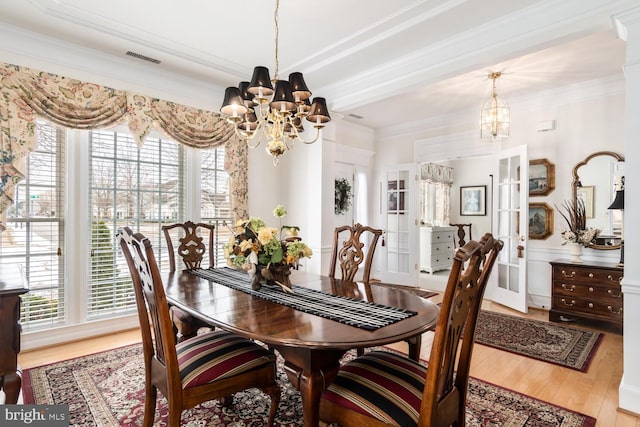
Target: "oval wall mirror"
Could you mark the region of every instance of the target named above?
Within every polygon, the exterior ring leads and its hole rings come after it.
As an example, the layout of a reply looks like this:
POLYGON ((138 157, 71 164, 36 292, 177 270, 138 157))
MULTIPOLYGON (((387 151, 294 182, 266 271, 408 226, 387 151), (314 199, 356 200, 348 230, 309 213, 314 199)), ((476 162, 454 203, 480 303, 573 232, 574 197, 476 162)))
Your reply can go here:
POLYGON ((601 233, 596 240, 590 247, 594 249, 600 249, 604 250, 620 248, 620 243, 622 239, 622 212, 608 209, 615 197, 615 186, 621 182, 624 172, 624 158, 615 152, 605 151, 600 151, 587 156, 583 161, 576 164, 573 170, 573 198, 574 204, 580 197, 585 205, 587 227, 600 229, 601 233))

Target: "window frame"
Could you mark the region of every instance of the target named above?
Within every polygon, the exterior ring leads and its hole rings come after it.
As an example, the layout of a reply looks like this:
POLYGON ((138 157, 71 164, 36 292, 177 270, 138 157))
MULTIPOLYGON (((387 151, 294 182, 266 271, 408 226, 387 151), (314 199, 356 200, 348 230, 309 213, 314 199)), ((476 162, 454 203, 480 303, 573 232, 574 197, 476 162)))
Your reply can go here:
MULTIPOLYGON (((64 259, 65 279, 64 290, 66 299, 65 304, 67 308, 65 324, 58 327, 23 332, 21 345, 23 350, 58 344, 63 342, 138 328, 138 318, 136 313, 89 321, 87 315, 87 286, 77 286, 88 281, 89 250, 86 236, 90 235, 90 223, 88 219, 89 205, 89 181, 81 177, 89 177, 89 131, 66 129, 66 148, 65 152, 66 172, 64 190, 66 197, 64 220, 68 224, 64 230, 64 259)), ((201 150, 185 147, 184 200, 184 216, 194 221, 200 221, 200 166, 201 150)), ((116 127, 109 130, 128 133, 128 128, 116 127)), ((154 130, 150 136, 166 139, 164 135, 154 130)))

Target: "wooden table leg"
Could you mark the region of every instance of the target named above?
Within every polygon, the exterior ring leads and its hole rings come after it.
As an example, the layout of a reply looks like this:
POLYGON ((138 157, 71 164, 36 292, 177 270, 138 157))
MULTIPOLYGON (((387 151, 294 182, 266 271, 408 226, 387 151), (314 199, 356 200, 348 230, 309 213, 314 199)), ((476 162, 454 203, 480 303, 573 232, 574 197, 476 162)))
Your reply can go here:
POLYGON ((420 357, 421 345, 422 339, 422 335, 417 335, 408 339, 407 338, 408 348, 408 357, 415 361, 419 363, 420 357))
POLYGON ((289 380, 301 393, 303 409, 303 427, 319 427, 319 404, 321 395, 325 388, 335 379, 339 366, 339 361, 344 354, 345 350, 321 350, 286 348, 277 348, 285 360, 285 371, 289 380))
POLYGON ((16 404, 18 400, 19 393, 21 388, 21 372, 18 371, 13 373, 7 374, 2 378, 2 387, 4 391, 5 395, 5 404, 16 404))

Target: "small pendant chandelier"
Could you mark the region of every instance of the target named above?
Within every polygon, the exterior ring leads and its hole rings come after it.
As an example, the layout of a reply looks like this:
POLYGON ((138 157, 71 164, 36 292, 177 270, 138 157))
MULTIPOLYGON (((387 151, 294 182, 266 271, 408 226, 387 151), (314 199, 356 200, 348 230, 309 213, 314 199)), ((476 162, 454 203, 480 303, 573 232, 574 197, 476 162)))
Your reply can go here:
POLYGON ((279 0, 276 0, 274 17, 275 23, 275 72, 273 81, 270 77, 268 68, 256 65, 250 82, 244 81, 237 87, 227 87, 220 111, 234 127, 237 136, 246 142, 250 148, 257 148, 264 139, 267 153, 272 156, 274 165, 278 165, 279 157, 292 148, 294 141, 298 140, 306 144, 311 144, 318 140, 321 130, 331 119, 324 98, 316 97, 310 102, 311 92, 307 87, 302 74, 298 72, 291 73, 288 80, 279 80, 278 43, 279 29, 278 22, 279 0), (311 122, 316 130, 315 138, 307 141, 300 135, 304 131, 302 119, 311 122))
POLYGON ((496 88, 496 79, 501 76, 501 72, 493 72, 489 74, 488 78, 493 80, 493 90, 492 97, 483 105, 481 113, 481 140, 489 142, 497 142, 506 140, 509 136, 510 126, 510 111, 508 105, 502 100, 497 97, 496 88))

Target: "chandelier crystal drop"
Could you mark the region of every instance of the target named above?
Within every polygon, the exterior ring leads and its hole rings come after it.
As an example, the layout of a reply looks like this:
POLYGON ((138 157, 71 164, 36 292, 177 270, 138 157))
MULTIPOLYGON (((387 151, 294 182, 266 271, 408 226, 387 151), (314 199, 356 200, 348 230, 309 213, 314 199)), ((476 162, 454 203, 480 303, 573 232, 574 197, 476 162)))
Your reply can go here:
POLYGON ((251 81, 241 81, 238 87, 228 87, 225 91, 224 101, 220 111, 234 127, 236 135, 251 148, 257 148, 264 140, 267 153, 272 156, 274 165, 278 165, 279 157, 292 148, 296 139, 306 144, 311 144, 318 140, 321 130, 331 119, 326 104, 325 98, 317 97, 310 102, 312 93, 306 85, 302 73, 294 72, 290 74, 288 80, 280 80, 278 73, 278 43, 279 29, 278 22, 279 0, 276 0, 274 17, 275 25, 275 72, 273 81, 270 77, 268 67, 256 66, 251 81), (302 119, 309 121, 316 130, 316 136, 311 140, 305 140, 301 135, 304 130, 302 119))
POLYGON ((481 140, 491 142, 497 142, 506 140, 509 136, 510 126, 510 111, 508 106, 503 100, 498 98, 496 90, 496 79, 501 76, 502 72, 493 72, 489 74, 488 78, 493 80, 493 90, 491 98, 483 105, 481 113, 481 140))

